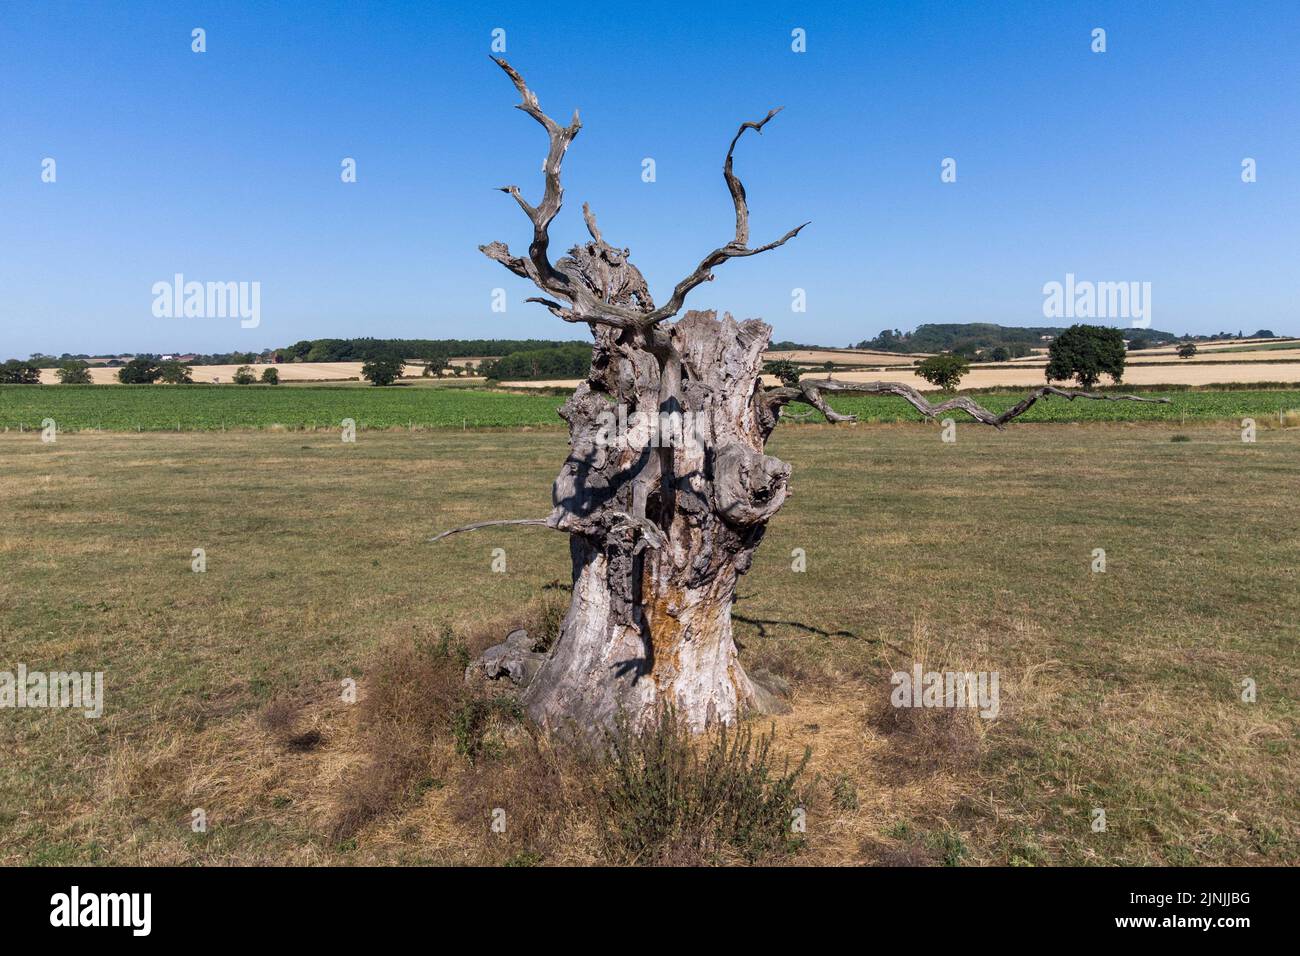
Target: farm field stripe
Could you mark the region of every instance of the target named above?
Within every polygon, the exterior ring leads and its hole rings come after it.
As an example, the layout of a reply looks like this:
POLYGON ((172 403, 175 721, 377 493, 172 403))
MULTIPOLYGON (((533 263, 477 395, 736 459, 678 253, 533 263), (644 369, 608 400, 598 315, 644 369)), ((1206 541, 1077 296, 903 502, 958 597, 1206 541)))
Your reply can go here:
MULTIPOLYGON (((59 386, 0 386, 0 429, 37 430, 48 417, 64 432, 92 429, 111 431, 215 431, 226 429, 338 429, 345 418, 353 419, 358 429, 563 427, 558 412, 563 396, 471 389, 257 386, 59 386)), ((1178 422, 1255 419, 1276 423, 1281 415, 1289 424, 1300 412, 1300 389, 1142 392, 1144 396, 1170 398, 1169 405, 1052 400, 1038 403, 1020 420, 1030 422, 1149 421, 1178 422)), ((834 398, 834 408, 866 422, 918 422, 922 417, 906 403, 889 396, 843 396, 834 398)), ((1002 412, 1023 397, 1021 389, 980 393, 979 401, 993 412, 1002 412)), ((822 421, 819 414, 807 420, 822 421)))

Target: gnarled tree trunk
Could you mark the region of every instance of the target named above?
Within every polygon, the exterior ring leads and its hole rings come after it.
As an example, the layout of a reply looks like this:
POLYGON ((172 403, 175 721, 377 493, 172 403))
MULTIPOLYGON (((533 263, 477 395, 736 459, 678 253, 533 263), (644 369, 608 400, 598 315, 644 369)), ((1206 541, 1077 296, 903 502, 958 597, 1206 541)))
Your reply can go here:
POLYGON ((740 126, 724 159, 723 174, 736 211, 735 237, 706 255, 693 272, 676 285, 666 305, 656 307, 641 273, 628 260, 629 251, 605 243, 588 206, 582 207, 590 238, 553 264, 549 257, 549 228, 562 203, 561 163, 581 127, 577 114, 565 128, 542 112, 536 97, 512 66, 497 58, 523 99, 519 107, 543 126, 549 138, 543 199, 533 207, 514 185, 505 187, 534 225, 528 256, 515 256, 499 241, 480 247, 484 253, 547 294, 533 299, 566 321, 589 324, 594 340, 591 374, 560 411, 569 426, 570 454, 554 484, 554 508, 548 517, 473 524, 436 537, 493 524, 540 524, 569 534, 574 575, 571 604, 553 651, 522 692, 529 713, 544 726, 587 733, 624 716, 636 728, 664 704, 671 704, 694 729, 734 720, 748 709, 768 709, 777 703, 741 667, 732 633, 731 612, 738 576, 748 570, 765 528, 788 494, 789 465, 764 453, 764 444, 789 401, 805 402, 834 422, 852 419, 831 409, 822 392, 897 394, 928 416, 955 409, 998 429, 1046 395, 1133 400, 1128 396, 1102 396, 1043 387, 998 416, 963 396, 932 405, 910 386, 891 382, 853 383, 809 379, 770 389, 760 383, 761 358, 772 331, 765 323, 693 311, 674 322, 691 290, 712 278, 711 270, 724 262, 777 248, 798 234, 802 225, 773 242, 751 249, 745 189, 733 171, 733 151, 746 130, 760 131, 778 112, 740 126))
POLYGON ((553 653, 523 697, 532 716, 547 725, 600 726, 622 711, 635 725, 663 702, 671 702, 693 726, 732 720, 761 699, 737 658, 730 614, 738 576, 748 569, 766 522, 784 501, 790 467, 762 453, 773 420, 761 401, 760 364, 771 330, 766 324, 695 312, 662 329, 663 365, 633 347, 620 354, 621 335, 597 344, 596 381, 582 385, 561 412, 569 422, 572 453, 555 484, 555 509, 547 523, 573 534, 574 589, 572 603, 553 653))

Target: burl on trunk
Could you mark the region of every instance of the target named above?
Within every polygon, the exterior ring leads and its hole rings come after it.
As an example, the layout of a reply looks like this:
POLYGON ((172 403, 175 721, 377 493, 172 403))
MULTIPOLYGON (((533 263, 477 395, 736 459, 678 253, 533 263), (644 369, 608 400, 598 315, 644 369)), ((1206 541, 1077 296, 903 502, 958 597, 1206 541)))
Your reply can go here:
POLYGON ((790 466, 763 451, 786 403, 810 404, 833 422, 852 419, 831 409, 822 392, 898 395, 929 417, 953 409, 998 428, 1046 395, 1133 400, 1129 398, 1041 388, 998 416, 963 396, 932 405, 909 385, 889 382, 851 383, 807 379, 781 387, 764 387, 759 374, 772 329, 763 322, 692 311, 673 322, 692 289, 713 278, 711 270, 726 261, 776 249, 798 234, 804 225, 765 245, 750 248, 747 196, 733 169, 733 151, 746 130, 760 131, 779 111, 740 125, 726 154, 722 172, 735 208, 735 237, 706 255, 658 308, 627 250, 606 243, 588 206, 582 207, 590 239, 551 263, 548 230, 562 203, 561 163, 581 127, 577 114, 563 127, 546 115, 520 75, 505 60, 494 58, 523 98, 518 107, 543 126, 549 139, 543 199, 533 207, 514 185, 505 187, 534 225, 527 256, 516 256, 500 241, 480 247, 484 253, 547 294, 531 299, 566 321, 589 325, 594 338, 591 372, 559 412, 569 425, 570 454, 554 484, 554 508, 547 518, 483 522, 445 532, 432 540, 492 524, 541 525, 570 534, 574 592, 557 641, 541 668, 532 667, 521 697, 531 717, 547 728, 589 733, 623 716, 635 728, 667 703, 695 730, 781 704, 742 669, 732 632, 731 612, 738 576, 747 571, 767 524, 789 495, 790 466))

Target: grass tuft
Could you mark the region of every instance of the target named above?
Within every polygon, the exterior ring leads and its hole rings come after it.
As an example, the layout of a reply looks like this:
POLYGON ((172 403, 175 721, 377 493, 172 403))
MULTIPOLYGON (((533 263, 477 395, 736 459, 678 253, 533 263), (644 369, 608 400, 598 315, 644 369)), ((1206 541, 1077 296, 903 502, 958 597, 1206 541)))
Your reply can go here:
POLYGON ((774 770, 771 752, 775 731, 756 737, 746 723, 732 729, 722 724, 700 738, 694 737, 669 706, 637 735, 622 724, 608 736, 609 750, 600 795, 602 834, 609 855, 620 862, 690 864, 724 862, 737 857, 751 863, 787 855, 802 846, 801 829, 795 826, 806 794, 800 780, 812 755, 809 748, 792 770, 788 762, 780 772, 774 770))

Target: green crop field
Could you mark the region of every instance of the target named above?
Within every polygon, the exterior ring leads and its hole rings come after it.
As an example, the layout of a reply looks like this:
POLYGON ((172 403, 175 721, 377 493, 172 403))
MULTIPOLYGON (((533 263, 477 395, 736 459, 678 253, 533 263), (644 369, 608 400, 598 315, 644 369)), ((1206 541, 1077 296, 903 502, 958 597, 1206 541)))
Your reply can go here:
POLYGON ((499 392, 480 389, 352 386, 310 387, 207 385, 177 386, 0 386, 0 428, 38 428, 44 418, 53 418, 60 432, 99 429, 110 431, 207 430, 283 427, 291 429, 338 428, 343 418, 353 419, 359 429, 406 427, 490 427, 563 425, 556 412, 564 400, 555 396, 499 392))
MULTIPOLYGON (((344 418, 353 419, 359 429, 562 426, 556 411, 563 401, 562 396, 470 388, 335 386, 65 386, 0 386, 0 429, 38 429, 45 418, 52 418, 60 431, 200 431, 273 428, 302 429, 338 428, 344 418)), ((1138 421, 1185 422, 1256 418, 1262 425, 1300 407, 1300 390, 1175 391, 1142 393, 1171 399, 1168 405, 1121 402, 1069 401, 1058 398, 1040 402, 1022 417, 1023 422, 1138 421)), ((890 396, 833 397, 833 406, 866 422, 918 421, 922 417, 903 400, 890 396)), ((1024 391, 1009 391, 976 395, 977 401, 994 411, 1002 411, 1021 399, 1024 391)))

